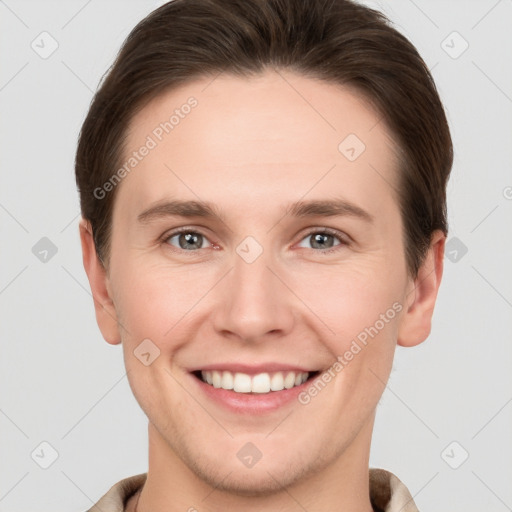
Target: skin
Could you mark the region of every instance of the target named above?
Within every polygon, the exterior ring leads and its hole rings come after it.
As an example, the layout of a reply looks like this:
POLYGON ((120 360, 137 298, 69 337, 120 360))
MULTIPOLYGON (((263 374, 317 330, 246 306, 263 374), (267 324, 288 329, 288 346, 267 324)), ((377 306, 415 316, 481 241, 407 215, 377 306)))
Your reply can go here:
POLYGON ((137 114, 131 122, 125 154, 140 147, 153 130, 192 95, 199 103, 120 183, 114 206, 111 251, 106 272, 96 255, 89 224, 82 219, 80 227, 84 263, 94 298, 98 325, 107 343, 122 343, 129 382, 137 400, 149 419, 149 474, 139 498, 137 511, 213 511, 320 511, 331 510, 372 511, 368 495, 369 454, 375 411, 390 373, 396 344, 413 347, 427 338, 442 273, 445 235, 435 232, 426 258, 415 280, 407 274, 399 209, 396 199, 398 164, 390 133, 380 118, 355 91, 287 72, 269 70, 251 79, 225 75, 197 80, 159 96, 137 114), (364 328, 373 325, 396 301, 403 307, 307 406, 295 401, 278 410, 258 417, 229 412, 192 387, 188 369, 225 361, 255 362, 270 361, 328 369, 364 328), (372 224, 354 216, 297 218, 284 214, 288 204, 301 200, 342 198, 356 204, 374 217, 372 224), (216 205, 223 219, 185 218, 170 216, 142 224, 136 217, 155 203, 172 199, 208 201, 216 205), (352 163, 337 148, 348 134, 356 134, 367 147, 352 163), (264 252, 250 265, 235 250, 246 236, 253 236, 264 252), (206 238, 191 250, 180 248, 180 237, 163 237, 181 226, 206 238), (160 349, 160 355, 147 367, 132 352, 147 337, 160 349), (236 453, 249 441, 263 454, 261 460, 251 468, 244 467, 236 453), (324 249, 310 236, 326 226, 340 232, 341 239, 327 236, 324 249))

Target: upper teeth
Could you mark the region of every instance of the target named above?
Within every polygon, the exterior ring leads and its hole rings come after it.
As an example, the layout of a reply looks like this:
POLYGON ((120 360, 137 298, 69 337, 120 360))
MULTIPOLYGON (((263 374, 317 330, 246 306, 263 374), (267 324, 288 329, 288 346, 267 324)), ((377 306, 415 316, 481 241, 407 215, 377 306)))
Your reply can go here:
POLYGON ((227 371, 201 371, 201 375, 203 380, 216 388, 221 388, 241 393, 267 393, 271 391, 279 391, 297 386, 306 381, 309 375, 309 372, 296 372, 292 371, 286 372, 277 372, 272 374, 266 373, 261 373, 253 376, 243 373, 234 373, 227 371))

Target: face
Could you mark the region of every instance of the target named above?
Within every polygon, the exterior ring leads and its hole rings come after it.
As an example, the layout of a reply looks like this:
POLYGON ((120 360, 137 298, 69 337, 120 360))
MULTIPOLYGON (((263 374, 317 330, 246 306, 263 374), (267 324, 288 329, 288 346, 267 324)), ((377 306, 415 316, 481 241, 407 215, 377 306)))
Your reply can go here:
POLYGON ((109 272, 104 279, 112 313, 98 321, 111 344, 121 340, 131 389, 150 421, 150 444, 169 459, 178 460, 202 480, 223 489, 256 494, 291 485, 354 458, 367 456, 376 406, 389 375, 396 344, 414 296, 414 283, 407 274, 397 193, 398 164, 389 133, 376 112, 354 91, 287 72, 267 72, 249 80, 226 75, 199 80, 158 97, 136 115, 128 132, 125 159, 137 158, 118 187, 113 214, 109 272))

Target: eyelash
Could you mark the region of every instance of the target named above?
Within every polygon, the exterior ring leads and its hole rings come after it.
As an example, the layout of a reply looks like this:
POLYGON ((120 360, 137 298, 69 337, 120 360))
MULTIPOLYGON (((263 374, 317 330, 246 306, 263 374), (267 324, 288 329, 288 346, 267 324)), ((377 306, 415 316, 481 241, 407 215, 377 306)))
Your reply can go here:
POLYGON ((337 239, 340 243, 331 248, 327 249, 310 249, 313 251, 319 253, 323 255, 327 255, 337 251, 344 247, 349 245, 348 236, 334 229, 326 227, 313 229, 306 233, 301 239, 301 241, 315 234, 319 234, 328 235, 332 236, 337 239))
MULTIPOLYGON (((338 239, 340 243, 329 249, 317 249, 311 248, 312 251, 325 255, 335 252, 345 246, 349 246, 348 236, 334 229, 326 227, 313 229, 305 234, 300 241, 301 241, 315 234, 319 234, 330 235, 338 239)), ((201 235, 208 241, 208 237, 199 231, 191 228, 183 227, 164 234, 160 240, 161 243, 166 245, 175 251, 183 253, 191 253, 191 255, 198 252, 201 249, 193 250, 187 250, 175 247, 168 243, 169 240, 177 235, 184 233, 189 233, 201 235)))

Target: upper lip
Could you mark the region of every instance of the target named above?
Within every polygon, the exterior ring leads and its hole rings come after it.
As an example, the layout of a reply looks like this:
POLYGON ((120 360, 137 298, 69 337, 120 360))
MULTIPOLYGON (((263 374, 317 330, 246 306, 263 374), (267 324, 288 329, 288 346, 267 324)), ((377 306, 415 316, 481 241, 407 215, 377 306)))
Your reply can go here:
POLYGON ((236 363, 220 363, 210 364, 190 369, 189 372, 204 371, 228 371, 232 373, 243 373, 251 375, 256 375, 262 373, 273 373, 281 371, 311 373, 319 370, 316 369, 309 369, 303 366, 291 365, 282 363, 271 362, 267 363, 263 363, 255 365, 236 363))

